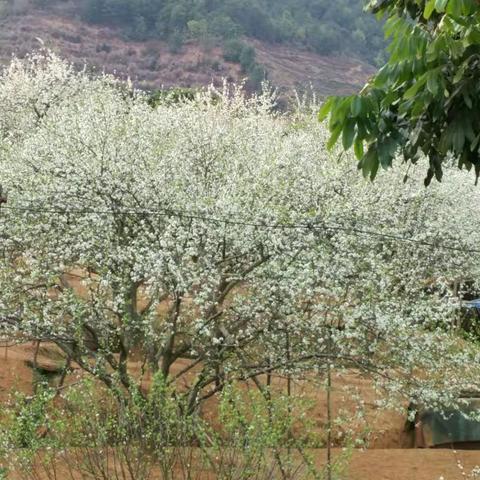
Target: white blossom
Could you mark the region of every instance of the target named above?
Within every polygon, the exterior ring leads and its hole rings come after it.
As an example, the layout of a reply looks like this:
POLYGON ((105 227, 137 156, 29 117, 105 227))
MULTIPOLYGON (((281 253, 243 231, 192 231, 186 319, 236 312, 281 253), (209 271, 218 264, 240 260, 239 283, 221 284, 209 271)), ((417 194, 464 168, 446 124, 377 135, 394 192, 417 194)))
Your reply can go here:
POLYGON ((400 395, 438 407, 453 402, 464 387, 478 388, 478 349, 453 328, 464 291, 478 285, 480 232, 479 193, 460 172, 452 170, 445 181, 426 190, 412 175, 404 185, 402 169, 386 171, 371 185, 354 170, 352 157, 326 153, 326 132, 311 114, 301 114, 294 118, 274 113, 274 100, 269 93, 248 100, 240 89, 207 90, 194 100, 150 107, 145 96, 106 76, 91 78, 49 53, 13 61, 0 78, 0 182, 8 192, 8 204, 0 210, 3 261, 0 271, 1 302, 0 309, 4 334, 54 341, 83 368, 109 383, 117 372, 122 382, 127 383, 126 361, 139 351, 151 367, 172 375, 172 366, 179 358, 202 367, 192 386, 193 402, 217 388, 227 373, 237 379, 276 369, 288 372, 326 368, 357 368, 372 375, 394 400, 400 395), (80 275, 83 289, 71 289, 73 275, 80 275))

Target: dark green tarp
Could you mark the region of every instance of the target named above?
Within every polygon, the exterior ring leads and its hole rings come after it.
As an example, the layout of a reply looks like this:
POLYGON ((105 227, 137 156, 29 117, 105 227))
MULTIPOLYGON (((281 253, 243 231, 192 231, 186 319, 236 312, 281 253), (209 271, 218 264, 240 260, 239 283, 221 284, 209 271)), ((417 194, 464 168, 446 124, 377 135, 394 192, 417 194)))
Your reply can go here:
POLYGON ((452 410, 446 411, 442 414, 431 410, 423 410, 418 413, 415 427, 416 435, 416 446, 422 448, 445 446, 446 447, 453 446, 457 447, 468 446, 468 444, 476 444, 480 445, 480 421, 470 419, 465 416, 472 412, 480 412, 480 398, 468 398, 465 405, 461 407, 461 411, 452 410))

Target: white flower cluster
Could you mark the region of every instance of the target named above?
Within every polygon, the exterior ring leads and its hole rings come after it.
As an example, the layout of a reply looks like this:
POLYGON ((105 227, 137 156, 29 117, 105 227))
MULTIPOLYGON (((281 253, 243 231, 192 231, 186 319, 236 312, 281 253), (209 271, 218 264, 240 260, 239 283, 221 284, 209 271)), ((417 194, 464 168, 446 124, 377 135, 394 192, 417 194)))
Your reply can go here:
POLYGON ((395 396, 400 394, 435 405, 450 402, 465 386, 478 387, 479 351, 451 328, 458 315, 459 292, 477 285, 480 236, 479 192, 458 171, 449 172, 448 181, 425 190, 415 179, 402 184, 403 171, 387 171, 372 185, 358 175, 348 154, 339 160, 325 150, 326 132, 312 115, 289 117, 273 113, 274 99, 268 94, 247 100, 240 89, 206 90, 193 101, 167 102, 151 108, 145 95, 107 76, 91 78, 49 53, 38 53, 23 61, 15 60, 0 78, 0 182, 8 193, 8 202, 0 211, 1 252, 0 285, 2 292, 0 317, 4 334, 54 341, 81 366, 110 384, 115 375, 128 384, 127 360, 140 353, 152 369, 172 375, 172 366, 180 359, 199 374, 191 381, 194 402, 212 393, 227 377, 248 378, 262 372, 321 368, 330 362, 337 368, 357 368, 372 374, 395 396), (74 292, 67 279, 80 274, 82 288, 74 292))

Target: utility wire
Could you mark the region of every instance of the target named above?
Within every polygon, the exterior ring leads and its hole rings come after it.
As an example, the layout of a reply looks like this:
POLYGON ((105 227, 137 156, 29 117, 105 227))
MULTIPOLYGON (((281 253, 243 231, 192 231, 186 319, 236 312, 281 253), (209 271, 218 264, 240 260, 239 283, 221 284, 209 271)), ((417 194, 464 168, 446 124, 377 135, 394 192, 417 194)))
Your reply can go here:
POLYGON ((259 222, 252 222, 241 220, 234 220, 214 217, 193 213, 183 210, 164 209, 158 210, 123 209, 113 210, 79 209, 45 209, 26 207, 20 207, 2 206, 4 210, 22 211, 25 212, 43 214, 43 213, 50 214, 67 215, 71 214, 82 215, 115 215, 119 214, 124 215, 130 215, 162 217, 174 217, 191 220, 199 220, 211 223, 220 223, 238 226, 255 227, 269 229, 305 229, 310 226, 307 224, 271 224, 259 222))
POLYGON ((390 233, 386 233, 360 228, 343 226, 339 224, 315 224, 313 221, 302 224, 288 223, 283 224, 275 223, 252 222, 248 221, 214 217, 197 214, 184 210, 165 209, 155 210, 124 209, 112 210, 80 209, 71 208, 69 209, 48 209, 28 207, 15 207, 3 204, 2 209, 7 210, 38 214, 67 215, 134 215, 160 217, 174 217, 182 219, 194 220, 198 220, 214 224, 220 224, 249 227, 270 230, 301 230, 318 232, 322 231, 341 232, 348 234, 370 236, 444 250, 467 253, 475 253, 480 254, 480 249, 468 249, 461 247, 452 246, 425 241, 390 233))

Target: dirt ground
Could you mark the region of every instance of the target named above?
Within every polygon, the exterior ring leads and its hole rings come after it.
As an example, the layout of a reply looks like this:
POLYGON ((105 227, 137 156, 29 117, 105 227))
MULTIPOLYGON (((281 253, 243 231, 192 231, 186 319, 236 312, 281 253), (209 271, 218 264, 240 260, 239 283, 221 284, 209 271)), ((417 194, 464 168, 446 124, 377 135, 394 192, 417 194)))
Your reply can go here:
MULTIPOLYGON (((473 480, 479 477, 471 476, 472 469, 480 464, 480 451, 464 451, 454 452, 450 450, 387 449, 357 450, 350 456, 342 461, 342 468, 333 475, 334 480, 473 480)), ((205 469, 192 475, 195 480, 215 480, 214 476, 205 469)), ((318 450, 314 452, 317 466, 321 468, 325 465, 326 450, 318 450)), ((70 478, 69 470, 62 467, 57 469, 57 479, 70 478)), ((7 479, 12 480, 23 480, 19 477, 13 474, 7 479)), ((341 452, 336 449, 333 453, 334 460, 341 452)), ((49 480, 47 476, 40 475, 39 478, 49 480)), ((184 476, 179 474, 178 479, 183 480, 184 476)), ((300 474, 297 479, 301 480, 300 474)), ((152 479, 156 478, 154 473, 152 479)))
MULTIPOLYGON (((333 430, 333 444, 338 447, 344 446, 349 434, 368 442, 370 448, 380 449, 389 448, 409 448, 413 446, 413 433, 405 428, 405 416, 397 412, 387 412, 377 408, 375 402, 377 395, 373 389, 371 381, 357 372, 353 371, 333 377, 332 406, 332 416, 340 422, 333 430), (362 419, 355 419, 359 409, 359 400, 363 403, 361 410, 363 414, 362 419)), ((6 401, 10 393, 14 390, 30 393, 32 389, 33 376, 32 367, 36 349, 36 343, 27 343, 20 345, 15 345, 8 348, 0 347, 0 404, 6 401)), ((292 396, 304 399, 304 408, 312 428, 323 435, 327 422, 327 403, 326 392, 321 380, 317 379, 313 375, 293 381, 291 386, 292 396)), ((46 372, 53 372, 61 369, 64 361, 60 353, 53 345, 42 344, 37 355, 37 367, 46 372)), ((214 396, 206 402, 202 408, 202 413, 214 426, 217 421, 216 416, 218 401, 214 396)), ((286 378, 273 377, 272 387, 281 394, 287 391, 286 378)), ((142 362, 131 361, 129 365, 129 372, 138 379, 142 362)), ((82 374, 79 368, 74 370, 65 381, 65 385, 74 384, 82 374)), ((172 375, 186 367, 183 361, 179 361, 173 366, 172 375)), ((195 374, 195 368, 182 378, 182 382, 192 381, 195 374)), ((148 390, 151 379, 148 374, 143 377, 143 387, 148 390)), ((257 389, 253 384, 247 384, 245 388, 257 389)))
POLYGON ((350 462, 347 475, 344 477, 348 480, 438 480, 442 477, 446 480, 453 480, 471 478, 467 476, 475 466, 480 464, 480 451, 459 451, 455 454, 452 450, 418 449, 373 449, 365 451, 355 451, 350 462))

